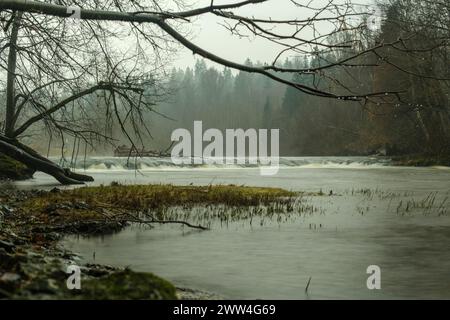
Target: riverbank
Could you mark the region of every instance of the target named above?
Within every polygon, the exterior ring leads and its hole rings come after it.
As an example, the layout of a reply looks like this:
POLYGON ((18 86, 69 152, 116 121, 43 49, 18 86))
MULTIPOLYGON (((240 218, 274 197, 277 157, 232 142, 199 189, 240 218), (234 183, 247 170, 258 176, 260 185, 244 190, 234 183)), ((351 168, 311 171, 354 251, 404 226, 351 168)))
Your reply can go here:
POLYGON ((59 240, 66 235, 72 234, 86 236, 110 234, 121 230, 131 223, 143 224, 152 228, 159 224, 177 224, 202 231, 207 230, 208 226, 181 219, 170 208, 182 206, 185 210, 197 206, 220 205, 231 213, 238 208, 248 208, 264 205, 274 211, 289 210, 296 193, 274 188, 255 188, 231 186, 179 187, 168 185, 124 186, 114 184, 107 187, 88 187, 64 191, 57 189, 49 191, 20 191, 9 188, 0 190, 0 298, 5 299, 176 299, 219 298, 208 293, 184 288, 176 289, 174 285, 150 273, 136 272, 106 265, 90 264, 80 266, 82 277, 82 290, 68 290, 66 284, 67 276, 67 266, 79 264, 79 258, 59 244, 59 240))
POLYGON ((392 164, 395 166, 401 166, 422 167, 443 166, 450 167, 450 155, 433 156, 421 155, 405 155, 399 156, 392 157, 392 164))
MULTIPOLYGON (((25 192, 10 190, 0 190, 0 298, 5 299, 120 299, 124 298, 133 299, 177 299, 176 290, 172 284, 150 273, 138 273, 131 270, 102 265, 91 264, 80 266, 82 277, 82 290, 67 290, 66 281, 69 276, 66 272, 69 265, 77 265, 78 257, 59 245, 58 242, 67 232, 71 232, 70 223, 85 229, 85 234, 92 233, 92 225, 98 223, 81 217, 75 218, 68 224, 66 229, 59 229, 52 217, 50 210, 47 215, 36 215, 34 210, 24 210, 22 204, 33 199, 37 199, 45 194, 39 191, 25 192)), ((100 223, 105 227, 100 232, 109 232, 120 229, 115 223, 100 223)))

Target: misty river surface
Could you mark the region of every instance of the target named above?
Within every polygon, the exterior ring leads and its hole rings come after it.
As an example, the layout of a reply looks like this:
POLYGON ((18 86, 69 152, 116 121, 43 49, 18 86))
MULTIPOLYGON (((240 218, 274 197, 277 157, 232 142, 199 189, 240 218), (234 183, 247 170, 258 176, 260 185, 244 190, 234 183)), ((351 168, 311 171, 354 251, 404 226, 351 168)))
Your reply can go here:
MULTIPOLYGON (((175 226, 150 229, 132 226, 115 235, 92 238, 68 237, 63 241, 66 247, 81 255, 83 261, 130 267, 138 271, 150 271, 171 281, 178 286, 214 292, 226 298, 239 299, 320 299, 328 298, 366 299, 427 298, 450 299, 450 168, 442 167, 425 168, 395 167, 377 159, 361 158, 306 158, 284 159, 279 173, 274 176, 260 176, 258 168, 181 168, 161 166, 147 166, 139 172, 124 169, 123 165, 110 158, 102 166, 99 158, 86 170, 96 178, 95 184, 107 184, 113 181, 132 184, 163 183, 186 185, 228 184, 279 187, 295 191, 323 191, 326 196, 306 196, 305 202, 318 210, 311 214, 291 214, 283 221, 265 221, 261 224, 244 220, 227 224, 213 223, 211 231, 199 232, 175 226), (381 270, 381 290, 368 290, 366 283, 369 276, 366 272, 369 265, 379 266, 381 270), (308 293, 304 289, 311 277, 308 293)), ((18 183, 22 187, 50 188, 54 186, 54 180, 38 173, 33 181, 18 183)))

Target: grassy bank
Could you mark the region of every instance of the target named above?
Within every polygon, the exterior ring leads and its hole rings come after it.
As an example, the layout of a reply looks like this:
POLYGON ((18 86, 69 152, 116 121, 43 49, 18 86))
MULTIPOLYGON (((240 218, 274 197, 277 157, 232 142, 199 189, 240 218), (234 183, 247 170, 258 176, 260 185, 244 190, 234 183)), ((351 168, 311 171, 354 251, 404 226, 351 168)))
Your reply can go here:
POLYGON ((410 166, 419 167, 442 166, 450 166, 450 155, 422 155, 411 155, 397 156, 392 158, 393 164, 397 166, 410 166))
POLYGON ((248 210, 260 206, 273 206, 281 211, 286 209, 298 194, 280 189, 272 188, 257 188, 233 186, 209 186, 203 187, 162 185, 128 186, 113 184, 112 186, 88 187, 64 191, 56 189, 48 192, 34 191, 0 190, 0 298, 120 299, 177 299, 174 285, 150 273, 141 273, 100 265, 82 265, 82 291, 71 291, 66 288, 66 266, 72 264, 75 258, 72 254, 58 245, 58 240, 66 234, 98 235, 119 231, 130 223, 142 223, 151 226, 161 223, 176 223, 184 226, 206 230, 206 227, 175 220, 174 216, 168 215, 166 209, 176 207, 186 210, 199 206, 207 208, 218 206, 248 210))

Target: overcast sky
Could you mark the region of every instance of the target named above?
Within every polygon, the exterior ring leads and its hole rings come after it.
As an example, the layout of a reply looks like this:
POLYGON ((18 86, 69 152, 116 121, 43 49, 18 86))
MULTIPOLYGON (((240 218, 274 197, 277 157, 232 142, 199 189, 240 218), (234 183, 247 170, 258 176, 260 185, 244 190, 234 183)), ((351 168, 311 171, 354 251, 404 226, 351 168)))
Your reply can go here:
MULTIPOLYGON (((270 63, 279 51, 280 47, 263 40, 257 39, 240 38, 232 35, 220 24, 224 20, 207 13, 195 21, 192 30, 192 39, 194 43, 212 52, 230 60, 241 63, 250 57, 252 61, 258 61, 270 63)), ((296 7, 290 0, 271 0, 262 4, 250 5, 241 9, 233 9, 233 12, 237 14, 262 18, 300 19, 309 18, 312 14, 303 8, 296 7)), ((195 60, 199 58, 186 49, 181 49, 178 56, 174 61, 174 66, 183 68, 195 65, 195 60)), ((212 0, 197 0, 192 3, 197 3, 196 7, 205 6, 209 5, 212 0)), ((321 6, 326 1, 322 0, 312 0, 311 5, 317 7, 321 6)), ((232 3, 241 1, 231 0, 215 0, 215 4, 232 3)), ((357 0, 358 4, 366 5, 374 2, 371 0, 357 0)), ((311 0, 296 0, 300 3, 307 3, 311 0)))

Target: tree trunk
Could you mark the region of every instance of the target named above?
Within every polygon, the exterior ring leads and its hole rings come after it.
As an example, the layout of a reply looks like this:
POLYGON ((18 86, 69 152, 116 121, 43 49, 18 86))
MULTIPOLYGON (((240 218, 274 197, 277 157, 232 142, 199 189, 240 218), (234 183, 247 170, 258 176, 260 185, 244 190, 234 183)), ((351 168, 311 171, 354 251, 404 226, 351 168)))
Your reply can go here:
POLYGON ((6 99, 5 136, 0 135, 0 152, 16 160, 37 171, 41 171, 52 176, 62 184, 68 185, 73 184, 83 184, 84 182, 93 181, 92 177, 74 173, 68 169, 62 168, 40 155, 32 149, 12 138, 16 136, 15 131, 15 126, 17 117, 16 112, 16 85, 17 49, 18 51, 17 43, 19 34, 20 24, 22 17, 22 12, 18 12, 14 14, 9 45, 7 78, 6 99))
POLYGON ((12 137, 14 133, 15 121, 16 104, 15 99, 15 85, 16 77, 17 55, 17 43, 19 30, 20 26, 20 22, 22 17, 22 12, 14 13, 12 28, 9 45, 8 64, 7 68, 8 68, 6 95, 6 110, 5 129, 5 133, 7 137, 12 137))
POLYGON ((62 184, 66 185, 81 184, 85 182, 94 181, 92 177, 71 172, 70 169, 62 168, 49 160, 40 155, 32 149, 22 144, 16 140, 11 139, 0 134, 0 152, 24 164, 33 169, 49 174, 62 184))
MULTIPOLYGON (((426 126, 420 111, 420 108, 416 108, 416 117, 421 128, 427 144, 426 148, 430 148, 430 135, 428 130, 426 126)), ((415 84, 414 79, 412 75, 410 75, 409 78, 410 83, 411 87, 411 91, 412 101, 416 103, 417 103, 416 96, 415 84)))

